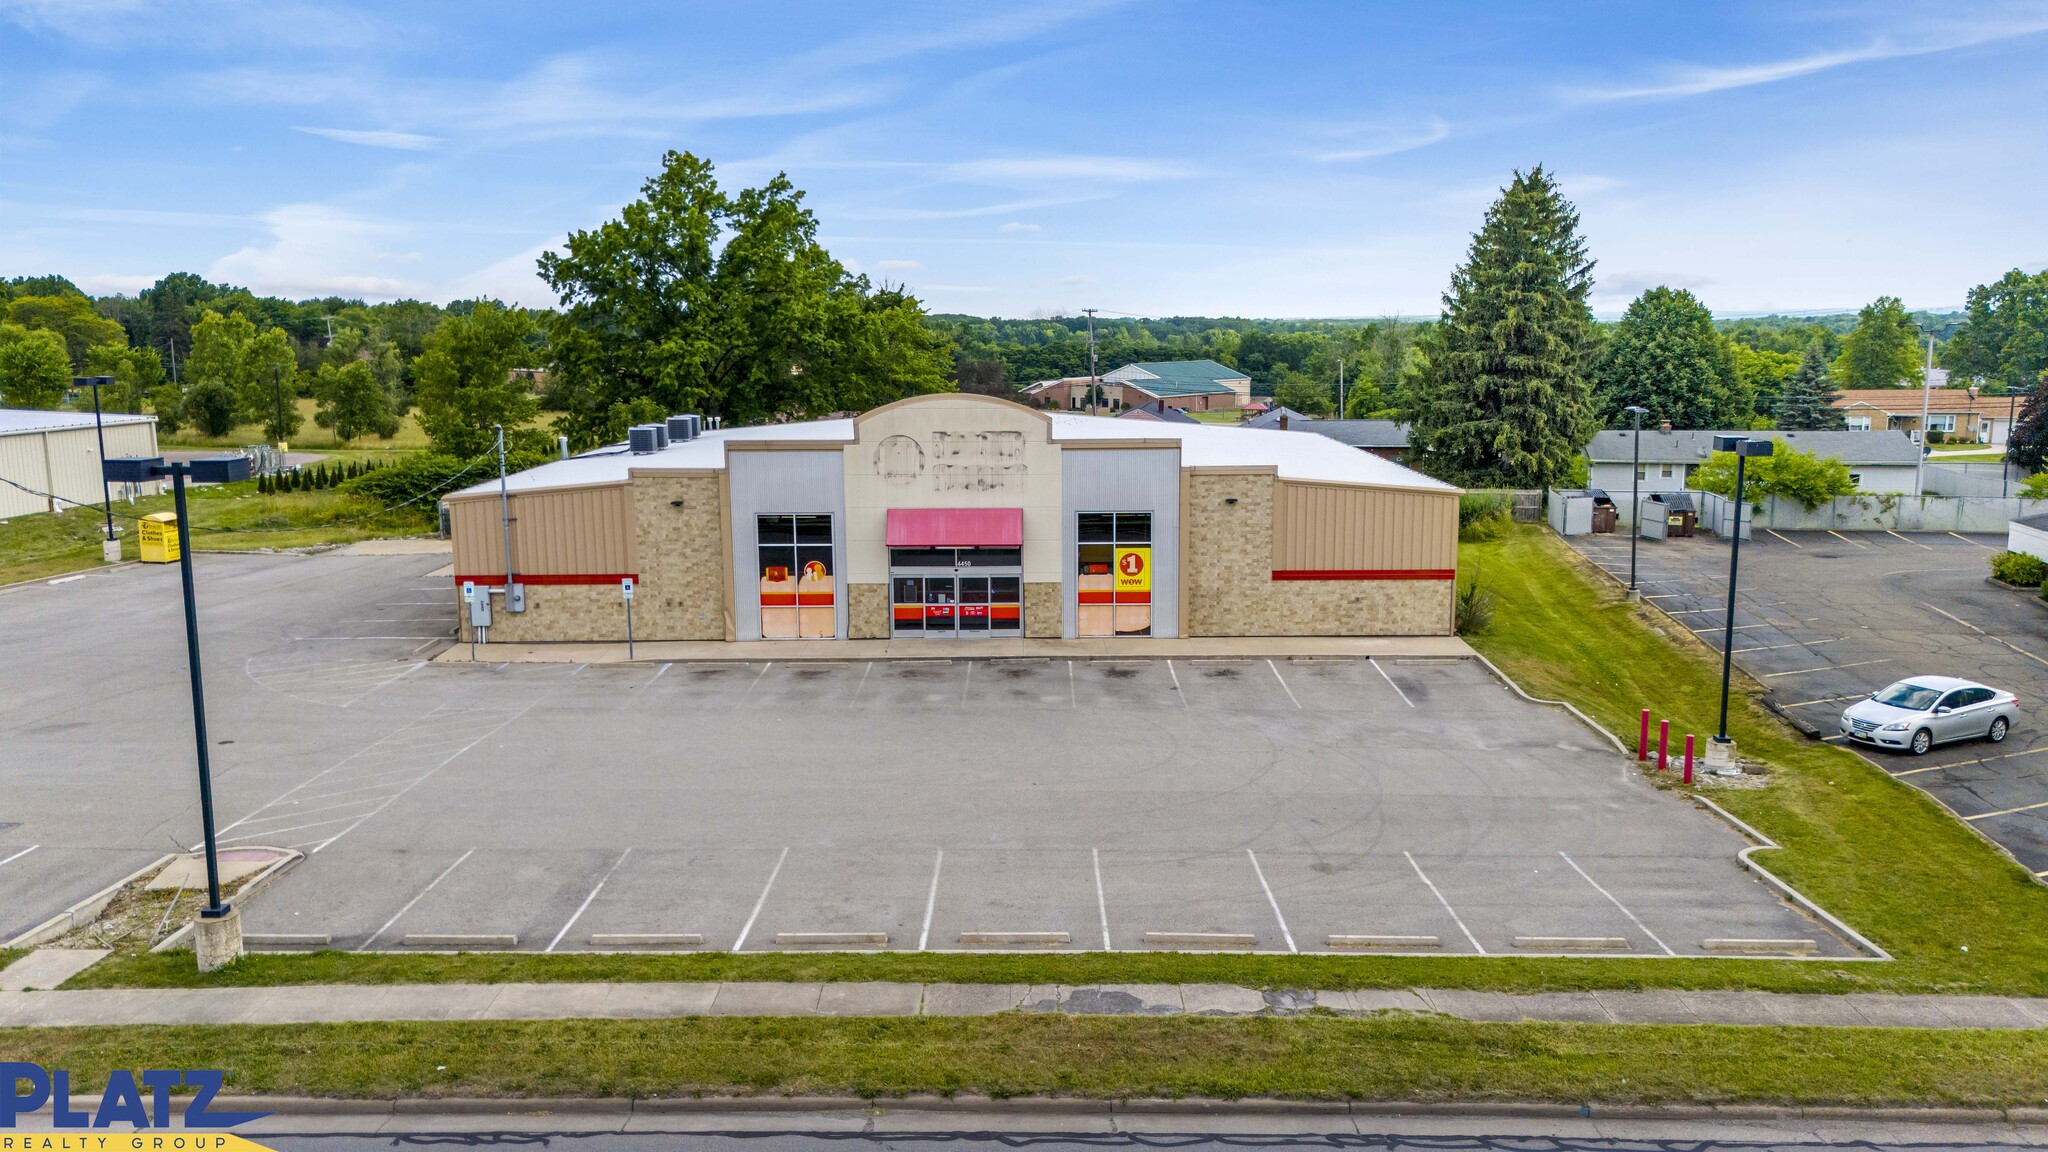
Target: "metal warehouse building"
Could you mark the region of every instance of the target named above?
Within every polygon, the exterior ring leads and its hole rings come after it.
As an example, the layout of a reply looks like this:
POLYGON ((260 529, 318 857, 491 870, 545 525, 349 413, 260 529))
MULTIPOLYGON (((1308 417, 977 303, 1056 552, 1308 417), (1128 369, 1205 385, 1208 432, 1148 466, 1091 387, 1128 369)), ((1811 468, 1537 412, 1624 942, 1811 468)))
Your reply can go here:
POLYGON ((695 418, 671 420, 679 435, 661 447, 653 428, 639 429, 637 448, 616 446, 514 474, 505 508, 496 479, 447 496, 457 584, 503 587, 509 549, 513 583, 524 588, 524 612, 494 606, 489 642, 623 640, 622 580, 634 580, 634 635, 641 640, 1447 635, 1452 632, 1458 489, 1314 433, 1139 422, 1040 411, 988 396, 946 394, 909 398, 851 418, 690 432, 695 418))
MULTIPOLYGON (((103 499, 99 445, 93 413, 54 410, 0 409, 0 475, 22 487, 0 483, 0 518, 53 511, 76 504, 98 505, 103 499), (52 494, 57 500, 25 490, 52 494)), ((103 417, 107 456, 114 457, 152 457, 158 454, 155 416, 108 414, 103 417)), ((135 486, 135 492, 157 492, 161 484, 135 486)), ((117 486, 116 496, 129 494, 129 486, 117 486)))

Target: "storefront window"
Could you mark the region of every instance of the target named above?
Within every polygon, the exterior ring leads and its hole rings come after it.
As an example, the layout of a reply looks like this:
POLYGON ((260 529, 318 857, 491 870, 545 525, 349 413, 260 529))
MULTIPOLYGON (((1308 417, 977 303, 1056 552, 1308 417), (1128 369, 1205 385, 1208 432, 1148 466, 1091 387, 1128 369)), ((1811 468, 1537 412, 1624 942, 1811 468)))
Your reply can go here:
POLYGON ((1151 627, 1152 560, 1151 543, 1151 513, 1094 512, 1079 514, 1076 633, 1081 636, 1149 636, 1151 627))
POLYGON ((832 638, 837 636, 831 517, 827 515, 760 516, 757 518, 761 631, 763 638, 832 638))

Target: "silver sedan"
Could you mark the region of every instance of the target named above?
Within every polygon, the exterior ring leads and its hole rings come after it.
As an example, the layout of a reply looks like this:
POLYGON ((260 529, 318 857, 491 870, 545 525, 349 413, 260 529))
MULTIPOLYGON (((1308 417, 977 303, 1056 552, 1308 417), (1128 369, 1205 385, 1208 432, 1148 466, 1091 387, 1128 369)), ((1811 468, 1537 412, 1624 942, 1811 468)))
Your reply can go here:
POLYGON ((2014 694, 1969 681, 1949 677, 1925 676, 1901 680, 1846 709, 1840 718, 1840 732, 1853 740, 1921 755, 1938 743, 1985 738, 1994 744, 2005 740, 2017 718, 2017 701, 2014 694))

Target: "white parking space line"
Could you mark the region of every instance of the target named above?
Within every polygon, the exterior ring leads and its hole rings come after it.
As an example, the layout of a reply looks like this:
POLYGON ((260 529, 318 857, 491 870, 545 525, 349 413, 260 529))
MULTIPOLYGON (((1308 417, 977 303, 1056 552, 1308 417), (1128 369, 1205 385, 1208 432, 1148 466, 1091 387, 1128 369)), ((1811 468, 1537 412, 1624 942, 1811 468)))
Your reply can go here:
POLYGON ((1768 534, 1796 548, 1803 550, 1804 546, 1770 529, 1764 529, 1768 534))
POLYGON ((1952 531, 1947 534, 1971 544, 1990 550, 1996 550, 1987 545, 1952 531))
POLYGON ((864 667, 861 677, 857 683, 856 690, 849 703, 855 705, 874 666, 874 661, 869 661, 864 667))
POLYGON ((960 702, 963 707, 967 704, 971 687, 972 673, 975 661, 969 659, 966 663, 966 668, 960 702))
POLYGON ((2048 667, 2048 659, 2045 659, 2010 642, 1933 605, 1922 602, 1923 606, 1971 630, 2043 665, 2048 667))
MULTIPOLYGON (((1732 630, 1737 631, 1760 628, 1777 627, 1776 625, 1765 623, 1738 625, 1732 630)), ((1709 627, 1689 629, 1694 633, 1698 634, 1724 631, 1722 624, 1709 627)))
POLYGON ((1860 548, 1867 548, 1869 546, 1843 535, 1833 530, 1826 530, 1828 534, 1836 537, 1836 538, 1860 548))
POLYGON ((754 681, 750 683, 741 698, 741 703, 746 700, 754 689, 758 685, 772 665, 772 661, 764 662, 754 681))
POLYGON ((1302 707, 1294 695, 1279 671, 1276 663, 1268 657, 1267 662, 1293 705, 1297 710, 1301 710, 1302 707))
POLYGON ((935 909, 936 897, 938 891, 943 860, 943 850, 936 850, 935 862, 917 950, 921 952, 926 950, 935 909))
POLYGON ((672 666, 672 662, 664 662, 654 675, 647 683, 646 687, 650 687, 662 677, 672 666))
POLYGON ((2048 808, 2048 801, 2025 805, 1963 817, 1967 821, 1973 821, 1995 817, 2038 810, 2048 808))
POLYGON ((1813 673, 1893 662, 1890 657, 1870 660, 1839 664, 1834 664, 1763 674, 1762 678, 1772 678, 1813 673))
POLYGON ((466 851, 438 875, 424 888, 404 905, 357 948, 357 952, 366 951, 376 939, 389 929, 425 896, 472 855, 477 849, 473 847, 466 851))
POLYGON ((341 705, 342 708, 348 708, 370 695, 391 684, 403 679, 426 665, 423 660, 412 664, 403 671, 394 676, 373 685, 341 705))
POLYGON ((1982 757, 1950 764, 1941 764, 1889 773, 1896 778, 1928 772, 1967 767, 1996 761, 2048 753, 2048 746, 2011 753, 1982 757))
POLYGON ((31 846, 16 852, 4 859, 0 859, 0 867, 26 856, 39 848, 41 845, 31 845, 31 846))
POLYGON ((1908 543, 1931 551, 1932 547, 1918 541, 1913 540, 1893 530, 1886 530, 1888 534, 1908 543))
POLYGON ((568 678, 574 679, 578 674, 589 666, 588 663, 580 663, 568 674, 568 678))
POLYGON ((1409 852, 1404 850, 1403 854, 1417 875, 1429 889, 1457 925, 1478 954, 1487 955, 1486 951, 1433 882, 1429 878, 1409 852))
POLYGON ((1392 679, 1382 666, 1378 660, 1368 658, 1368 661, 1404 702, 1413 710, 1416 706, 1392 679))
POLYGON ((1071 708, 1078 709, 1077 696, 1075 686, 1075 677, 1074 662, 1070 659, 1067 663, 1069 673, 1070 703, 1071 708))
POLYGON ((1596 881, 1567 854, 1560 849, 1559 855, 1590 885, 1617 908, 1640 930, 1668 956, 1676 956, 1675 952, 1667 945, 1611 893, 1596 881))
POLYGON ((1098 903, 1098 911, 1104 951, 1114 951, 1111 939, 1106 910, 1106 899, 1101 874, 1098 848, 1091 848, 1091 858, 1098 903))
POLYGON ((1733 653, 1742 653, 1773 650, 1798 647, 1809 647, 1838 642, 1847 637, 1835 637, 1816 640, 1805 641, 1783 644, 1733 649, 1733 653))
POLYGON ((742 951, 745 943, 761 912, 790 850, 786 846, 782 851, 750 915, 744 925, 732 949, 733 953, 742 951))
POLYGON ((433 640, 448 639, 453 636, 453 632, 446 634, 439 634, 430 636, 412 635, 329 636, 311 636, 289 637, 294 642, 328 641, 354 641, 433 640))
POLYGON ((605 884, 630 855, 633 849, 629 846, 603 875, 573 914, 552 939, 544 951, 552 953, 602 890, 605 884))
POLYGON ((1166 662, 1174 689, 1184 708, 1190 707, 1179 682, 1172 660, 1168 658, 1166 662))
POLYGON ((1781 706, 1788 708, 1812 706, 1851 700, 1863 699, 1867 694, 1858 693, 1849 695, 1837 696, 1785 704, 1781 706))
POLYGON ((1290 953, 1297 953, 1298 949, 1271 888, 1252 850, 1247 847, 1246 852, 1265 895, 1273 911, 1285 942, 1290 953))

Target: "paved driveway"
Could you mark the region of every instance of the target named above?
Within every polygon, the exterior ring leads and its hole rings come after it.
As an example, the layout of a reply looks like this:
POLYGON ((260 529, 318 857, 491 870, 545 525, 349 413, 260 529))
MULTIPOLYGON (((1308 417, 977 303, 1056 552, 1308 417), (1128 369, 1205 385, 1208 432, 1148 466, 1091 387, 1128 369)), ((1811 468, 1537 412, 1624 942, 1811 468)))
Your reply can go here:
MULTIPOLYGON (((2009 851, 2036 876, 2048 878, 2048 728, 2039 705, 2048 698, 2048 610, 2037 597, 1988 584, 1988 558, 2004 545, 2000 537, 1943 533, 1759 533, 1743 547, 1733 653, 1739 666, 1766 686, 1770 704, 1810 734, 1836 742, 1839 712, 1854 700, 1908 675, 1947 675, 1974 679, 2012 691, 2021 698, 2021 720, 2005 743, 1969 742, 1940 746, 1924 758, 1851 745, 1885 771, 1921 788, 2009 851)), ((1724 541, 1700 537, 1639 543, 1639 584, 1648 600, 1717 649, 1722 643, 1729 555, 1724 541)), ((1624 581, 1629 568, 1627 535, 1572 537, 1573 545, 1624 581)))
MULTIPOLYGON (((813 947, 1145 949, 1206 946, 1270 952, 1347 950, 1387 936, 1427 953, 1531 953, 1606 945, 1603 955, 1702 954, 1709 939, 1810 939, 1822 957, 1852 950, 1738 868, 1739 834, 1679 797, 1656 790, 1609 744, 1565 713, 1523 702, 1477 663, 1346 659, 842 661, 580 665, 422 664, 447 629, 453 594, 434 557, 202 557, 200 567, 223 842, 299 846, 310 857, 245 910, 249 933, 323 936, 341 948, 480 947, 576 951, 639 941, 744 951, 813 947)), ((0 869, 0 932, 18 930, 197 833, 174 575, 131 569, 0 596, 0 631, 22 635, 33 658, 0 668, 0 724, 11 776, 0 810, 0 854, 33 849, 0 869)))

